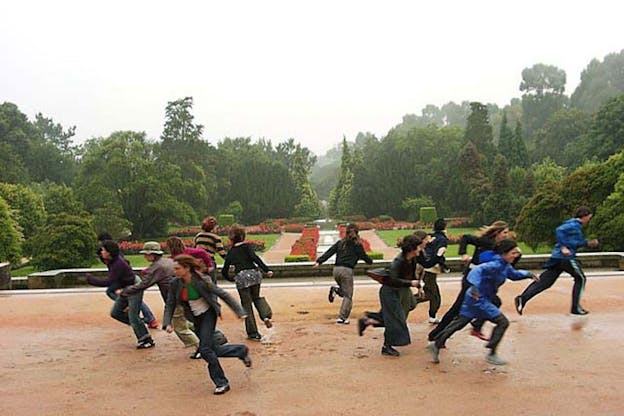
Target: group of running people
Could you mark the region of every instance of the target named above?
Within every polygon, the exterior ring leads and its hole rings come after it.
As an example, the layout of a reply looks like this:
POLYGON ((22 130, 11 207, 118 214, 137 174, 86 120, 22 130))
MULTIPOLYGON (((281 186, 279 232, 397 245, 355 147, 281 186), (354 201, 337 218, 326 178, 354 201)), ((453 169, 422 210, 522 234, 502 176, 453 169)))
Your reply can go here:
MULTIPOLYGON (((591 220, 592 213, 587 207, 579 207, 573 218, 556 228, 557 242, 543 272, 539 277, 514 267, 521 255, 517 242, 508 238, 509 225, 501 220, 483 228, 473 235, 464 235, 460 241, 459 252, 465 264, 461 289, 454 303, 440 320, 436 315, 442 302, 436 276, 449 270, 444 261, 447 245, 445 219, 437 219, 432 235, 419 230, 403 238, 400 244, 401 251, 386 270, 374 269, 368 273, 382 284, 379 293, 381 307, 378 312, 366 312, 358 321, 358 332, 361 337, 368 326, 384 327, 384 340, 381 353, 388 356, 401 355, 394 347, 408 345, 411 341, 407 323, 407 315, 421 302, 429 301, 429 322, 435 326, 428 336, 432 361, 438 364, 440 351, 451 336, 470 323, 472 334, 488 342, 486 360, 495 366, 507 363, 495 352, 510 322, 500 310, 501 301, 497 294, 498 289, 508 278, 514 280, 531 278, 535 281, 514 300, 516 309, 520 315, 531 298, 551 286, 564 270, 574 277, 571 314, 582 315, 589 313, 580 304, 586 279, 576 255, 577 249, 584 246, 597 247, 598 240, 585 240, 581 227, 591 220), (481 329, 486 320, 495 324, 491 337, 484 335, 481 329), (467 253, 467 245, 476 247, 471 260, 467 253)), ((272 328, 272 310, 265 298, 259 295, 263 276, 272 276, 272 272, 245 240, 245 230, 235 225, 229 231, 230 248, 227 253, 220 238, 214 231, 217 224, 215 217, 207 217, 202 223, 202 231, 194 237, 194 248, 185 247, 180 238, 172 237, 166 242, 170 257, 165 256, 159 242, 146 242, 141 252, 150 264, 138 277, 109 234, 101 234, 98 255, 108 268, 108 277, 103 280, 87 275, 89 284, 107 287, 107 295, 115 302, 110 313, 113 318, 131 326, 137 339, 137 349, 153 348, 156 344, 147 330, 159 325, 143 301, 143 291, 157 284, 165 305, 162 328, 169 333, 174 332, 186 347, 195 347, 191 358, 206 360, 210 377, 215 385, 214 394, 223 394, 230 390, 230 385, 219 362, 218 357, 237 357, 249 368, 252 364, 248 347, 243 344, 229 344, 224 334, 216 328, 216 320, 221 315, 220 298, 244 322, 248 340, 259 341, 262 337, 258 330, 253 309, 254 305, 265 327, 272 328), (217 253, 225 259, 221 272, 225 279, 235 282, 241 303, 217 285, 215 257, 217 253)), ((346 235, 316 260, 314 268, 336 255, 333 275, 337 284, 330 287, 328 299, 332 303, 337 295, 343 298, 336 324, 349 324, 354 292, 353 269, 360 259, 371 265, 373 260, 364 252, 356 224, 346 226, 346 235)))

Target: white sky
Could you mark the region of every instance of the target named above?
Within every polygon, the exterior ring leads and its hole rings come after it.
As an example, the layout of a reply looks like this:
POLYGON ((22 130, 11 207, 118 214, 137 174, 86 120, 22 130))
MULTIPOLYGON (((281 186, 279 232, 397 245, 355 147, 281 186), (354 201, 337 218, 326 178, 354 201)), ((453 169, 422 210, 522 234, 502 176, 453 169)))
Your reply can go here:
POLYGON ((67 127, 77 125, 76 142, 95 136, 106 136, 116 130, 146 131, 151 139, 161 136, 166 102, 193 95, 195 121, 205 126, 204 137, 214 144, 226 136, 266 137, 276 144, 291 137, 319 155, 346 137, 351 141, 359 131, 369 131, 381 137, 407 113, 418 113, 427 104, 441 105, 449 101, 476 100, 504 105, 520 94, 521 69, 540 62, 557 66, 567 72, 567 94, 571 94, 580 81, 580 74, 591 59, 624 49, 624 4, 617 1, 435 1, 424 3, 413 1, 296 1, 68 1, 0 0, 0 102, 13 102, 32 119, 38 111, 67 127))

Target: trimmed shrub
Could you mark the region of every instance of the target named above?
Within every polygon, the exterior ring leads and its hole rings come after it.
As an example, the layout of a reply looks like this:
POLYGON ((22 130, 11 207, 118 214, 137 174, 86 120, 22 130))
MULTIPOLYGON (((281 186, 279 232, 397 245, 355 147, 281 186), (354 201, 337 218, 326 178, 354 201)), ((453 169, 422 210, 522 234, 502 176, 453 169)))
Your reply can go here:
POLYGON ((370 252, 366 253, 371 259, 376 260, 383 260, 384 256, 383 253, 379 252, 370 252))
POLYGON ((234 215, 230 214, 220 214, 217 219, 219 226, 224 227, 230 226, 234 224, 235 220, 235 219, 234 215))
POLYGON ((433 224, 438 217, 437 215, 437 211, 435 207, 421 207, 420 210, 420 221, 425 224, 433 224))
POLYGON ((285 263, 294 262, 309 262, 310 260, 309 256, 307 255, 289 255, 284 258, 285 263))

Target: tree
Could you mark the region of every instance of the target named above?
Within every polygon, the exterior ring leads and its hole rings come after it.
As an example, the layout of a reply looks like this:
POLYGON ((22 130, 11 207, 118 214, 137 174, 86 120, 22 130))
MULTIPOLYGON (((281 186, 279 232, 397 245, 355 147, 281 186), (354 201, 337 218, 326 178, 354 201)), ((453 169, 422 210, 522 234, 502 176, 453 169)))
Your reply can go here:
POLYGON ((468 117, 464 138, 464 143, 471 142, 475 147, 477 152, 485 156, 489 160, 493 160, 495 154, 495 150, 493 140, 492 126, 490 125, 487 107, 479 102, 471 102, 470 105, 471 111, 468 117))
POLYGON ((12 183, 27 183, 30 179, 27 166, 30 166, 31 144, 31 140, 34 134, 32 125, 28 121, 26 115, 21 112, 15 104, 4 102, 0 107, 0 159, 3 163, 0 172, 0 180, 12 183))
POLYGON ((162 144, 156 150, 160 158, 179 167, 182 177, 182 186, 178 191, 178 196, 190 210, 187 214, 191 217, 187 222, 198 222, 200 216, 209 210, 210 195, 216 191, 215 150, 210 144, 202 140, 203 125, 194 123, 194 117, 191 112, 193 107, 193 97, 187 97, 173 101, 168 102, 165 111, 165 120, 163 132, 161 136, 162 144))
POLYGON ((515 151, 514 144, 514 136, 513 131, 509 128, 507 120, 507 116, 506 112, 503 112, 503 115, 499 133, 498 148, 499 151, 510 163, 513 159, 515 151))
POLYGON ((539 189, 547 183, 556 183, 560 182, 564 179, 565 175, 565 168, 556 164, 553 160, 548 157, 538 164, 534 164, 532 168, 534 173, 536 185, 539 189))
POLYGON ((74 196, 73 189, 65 185, 50 184, 45 191, 43 200, 46 211, 48 215, 53 215, 66 214, 79 216, 83 214, 84 210, 82 203, 74 196))
POLYGON ((112 207, 111 213, 122 213, 124 220, 131 222, 133 238, 137 238, 166 235, 168 221, 178 221, 185 224, 192 217, 193 209, 185 201, 178 198, 179 193, 184 191, 188 185, 182 178, 180 168, 157 157, 153 146, 145 141, 145 133, 127 132, 114 132, 107 139, 93 139, 86 143, 81 165, 75 181, 76 192, 88 211, 92 213, 103 207, 112 207))
POLYGON ((531 142, 536 131, 544 125, 551 115, 563 108, 567 104, 568 99, 564 94, 566 79, 566 75, 565 71, 560 69, 555 66, 539 63, 530 68, 525 68, 522 72, 522 80, 519 90, 523 92, 522 101, 523 118, 522 122, 526 135, 531 142))
POLYGON ((518 234, 518 239, 526 243, 534 250, 542 243, 553 244, 555 241, 555 229, 565 217, 564 211, 565 201, 561 195, 561 187, 559 183, 551 182, 549 185, 539 190, 526 204, 522 209, 517 219, 514 229, 518 234))
POLYGON ((538 161, 542 160, 548 157, 553 160, 558 164, 569 167, 577 167, 585 160, 591 158, 591 154, 584 155, 579 159, 575 157, 569 157, 570 153, 574 154, 573 148, 581 146, 583 140, 586 140, 591 124, 592 119, 590 114, 573 109, 562 109, 553 114, 546 122, 543 127, 538 130, 535 135, 535 145, 534 158, 538 161))
POLYGON ((17 222, 6 201, 0 196, 0 262, 7 261, 11 263, 18 263, 21 257, 23 238, 17 222))
MULTIPOLYGON (((491 191, 491 186, 488 175, 486 161, 485 157, 479 153, 476 147, 469 141, 464 146, 459 156, 459 165, 460 173, 468 193, 468 199, 466 204, 470 212, 475 213, 481 212, 480 208, 482 203, 491 191)), ((473 218, 473 220, 481 222, 482 218, 473 218)))
POLYGON ((96 248, 96 236, 89 217, 64 214, 50 216, 46 225, 41 228, 33 240, 33 254, 31 262, 38 270, 44 270, 64 268, 87 267, 93 263, 93 254, 96 248))
POLYGON ((520 166, 525 167, 529 165, 529 158, 527 149, 520 121, 517 121, 515 126, 512 144, 512 148, 514 149, 513 153, 511 156, 511 162, 512 166, 520 166))
POLYGON ((429 196, 421 195, 422 196, 410 197, 404 199, 401 203, 402 208, 407 211, 407 220, 415 222, 419 220, 422 207, 432 207, 435 205, 433 200, 429 196))
POLYGON ((592 113, 596 111, 608 100, 618 95, 624 94, 624 73, 621 68, 624 68, 624 49, 618 53, 612 53, 605 56, 603 62, 594 58, 581 73, 581 81, 575 90, 571 97, 571 106, 585 112, 592 113))
POLYGON ((16 213, 16 218, 24 236, 27 239, 33 236, 37 228, 45 224, 46 214, 42 197, 32 190, 24 185, 18 184, 12 184, 0 183, 0 197, 3 198, 16 213))
POLYGON ((40 182, 47 180, 57 183, 71 184, 76 171, 75 149, 72 145, 71 139, 75 134, 75 125, 65 130, 61 124, 54 123, 53 119, 44 117, 40 112, 35 117, 35 121, 32 123, 36 134, 31 141, 31 164, 29 168, 33 180, 40 182))
POLYGON ((594 150, 593 154, 600 160, 606 159, 611 155, 624 149, 624 93, 607 101, 599 110, 596 114, 594 122, 591 129, 591 137, 590 141, 594 150))
POLYGON ((590 223, 588 231, 600 239, 602 250, 620 251, 624 250, 624 173, 622 173, 615 185, 614 190, 601 204, 596 211, 595 215, 590 223))
POLYGON ((353 181, 352 162, 346 137, 343 137, 342 150, 342 155, 340 169, 336 186, 330 193, 329 208, 329 214, 332 216, 342 216, 351 214, 351 193, 353 186, 353 181))

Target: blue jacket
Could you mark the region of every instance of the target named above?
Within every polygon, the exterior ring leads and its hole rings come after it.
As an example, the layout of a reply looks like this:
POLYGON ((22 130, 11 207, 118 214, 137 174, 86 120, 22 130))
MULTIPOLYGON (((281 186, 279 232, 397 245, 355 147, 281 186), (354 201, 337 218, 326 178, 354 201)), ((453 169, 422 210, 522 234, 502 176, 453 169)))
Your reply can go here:
POLYGON ((471 286, 466 293, 464 299, 460 312, 460 315, 470 318, 494 319, 501 314, 498 307, 492 303, 497 293, 499 287, 504 283, 507 278, 511 280, 521 280, 532 276, 531 272, 524 270, 516 270, 512 265, 508 263, 499 255, 495 254, 491 261, 479 265, 473 268, 468 275, 467 279, 471 286), (478 294, 479 299, 474 299, 472 294, 478 294))
POLYGON ((584 236, 582 230, 582 222, 577 218, 571 218, 560 225, 556 230, 556 236, 557 242, 554 247, 551 256, 554 259, 563 259, 568 260, 576 258, 576 250, 581 247, 587 246, 587 241, 584 236), (562 246, 567 247, 571 253, 569 256, 564 255, 561 251, 562 246))

